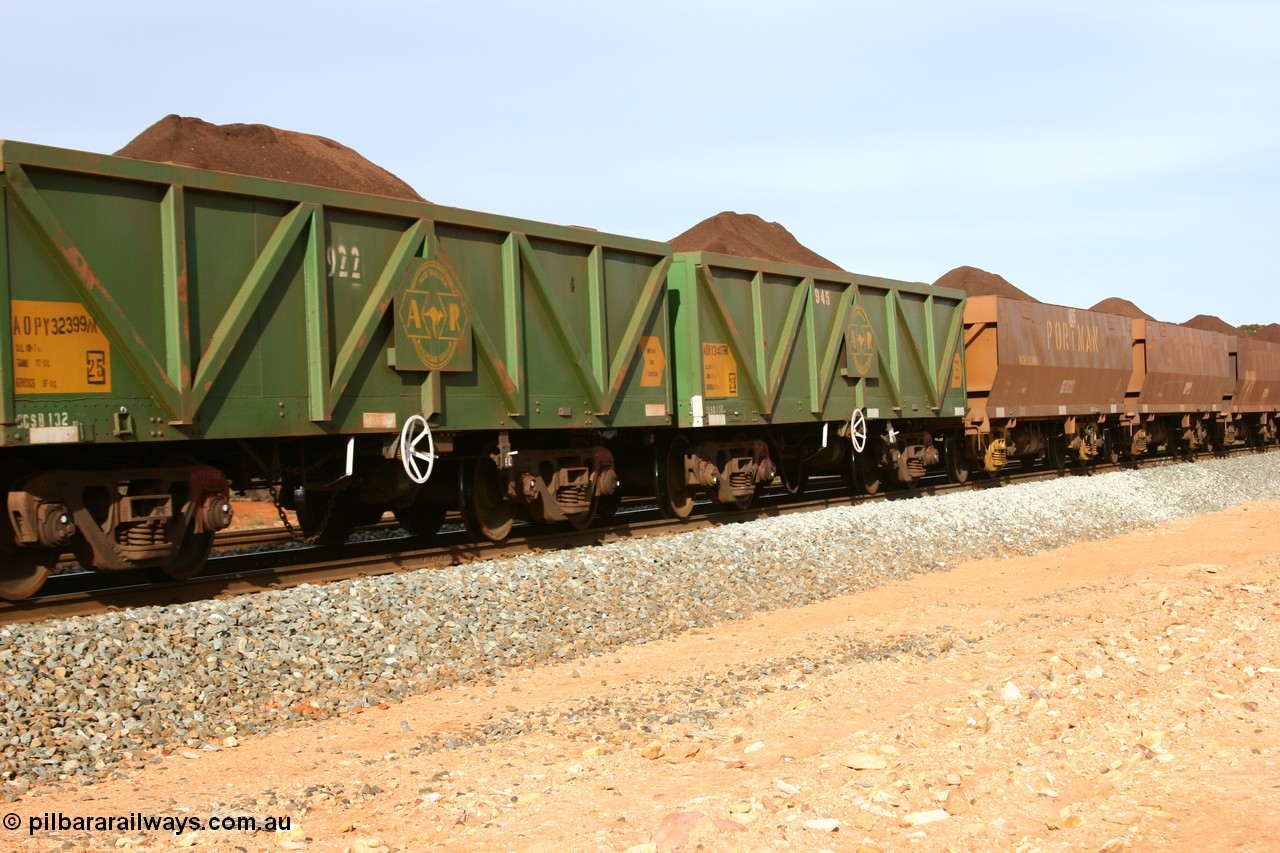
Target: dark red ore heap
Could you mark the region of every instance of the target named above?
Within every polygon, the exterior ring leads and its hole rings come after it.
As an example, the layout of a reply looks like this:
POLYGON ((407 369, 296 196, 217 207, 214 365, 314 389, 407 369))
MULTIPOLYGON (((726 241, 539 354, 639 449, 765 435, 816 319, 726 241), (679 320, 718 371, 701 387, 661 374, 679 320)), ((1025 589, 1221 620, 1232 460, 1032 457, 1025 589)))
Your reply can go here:
POLYGON ((842 271, 840 267, 804 246, 784 227, 776 222, 767 222, 755 214, 741 214, 726 211, 704 220, 669 241, 676 252, 709 252, 842 271))
POLYGON ((116 154, 120 156, 325 187, 376 195, 424 201, 410 186, 386 170, 369 161, 353 150, 328 138, 256 124, 215 125, 197 118, 169 115, 149 127, 116 154))
POLYGON ((1090 310, 1140 319, 1154 320, 1155 318, 1143 311, 1131 301, 1116 297, 1110 297, 1095 304, 1090 310))
POLYGON ((934 282, 934 286, 961 290, 970 296, 979 296, 992 295, 1032 302, 1039 301, 1013 285, 1001 276, 970 266, 960 266, 946 273, 934 282))

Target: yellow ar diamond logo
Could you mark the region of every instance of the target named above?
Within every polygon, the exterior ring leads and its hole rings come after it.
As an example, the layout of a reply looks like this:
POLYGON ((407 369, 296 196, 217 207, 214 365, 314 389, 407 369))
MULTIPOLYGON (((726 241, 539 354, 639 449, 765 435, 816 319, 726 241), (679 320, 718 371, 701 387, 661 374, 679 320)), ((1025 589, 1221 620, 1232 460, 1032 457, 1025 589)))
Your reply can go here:
POLYGON ((411 274, 409 282, 397 297, 397 314, 400 329, 426 370, 469 369, 469 340, 470 324, 458 288, 448 267, 436 260, 423 260, 411 274), (452 364, 460 353, 467 357, 465 366, 452 364))
POLYGON ((861 304, 856 304, 853 309, 848 328, 848 338, 852 363, 858 375, 865 376, 871 369, 876 353, 876 335, 866 312, 861 304))

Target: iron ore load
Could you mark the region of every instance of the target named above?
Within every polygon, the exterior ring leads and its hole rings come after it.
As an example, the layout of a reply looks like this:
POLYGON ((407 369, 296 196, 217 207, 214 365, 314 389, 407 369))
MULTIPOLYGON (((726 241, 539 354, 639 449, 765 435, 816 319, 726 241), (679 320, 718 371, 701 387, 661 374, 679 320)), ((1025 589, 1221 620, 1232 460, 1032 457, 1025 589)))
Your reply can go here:
POLYGON ((411 533, 430 534, 455 510, 473 537, 502 541, 518 520, 588 527, 630 495, 653 497, 668 516, 687 517, 698 498, 741 508, 772 482, 798 492, 811 474, 840 474, 856 493, 918 483, 931 470, 964 482, 973 466, 996 472, 1011 457, 1088 460, 1275 440, 1280 346, 1093 312, 1018 302, 997 297, 967 300, 963 291, 842 272, 818 256, 770 259, 572 228, 434 205, 405 192, 366 192, 13 142, 0 144, 0 488, 6 512, 0 531, 0 597, 19 600, 35 592, 64 553, 95 570, 151 569, 182 579, 202 570, 217 532, 231 524, 233 491, 264 488, 296 515, 307 538, 335 543, 389 511, 411 533))

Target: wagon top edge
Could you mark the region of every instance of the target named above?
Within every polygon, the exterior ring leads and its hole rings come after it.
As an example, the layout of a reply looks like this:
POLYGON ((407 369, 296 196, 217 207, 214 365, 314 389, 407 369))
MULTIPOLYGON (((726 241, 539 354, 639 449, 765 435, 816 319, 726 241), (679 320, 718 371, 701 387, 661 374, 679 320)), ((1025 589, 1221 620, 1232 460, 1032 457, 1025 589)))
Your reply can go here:
POLYGON ((327 209, 435 221, 589 245, 603 245, 617 250, 662 256, 672 253, 669 243, 597 230, 586 226, 555 224, 434 203, 212 170, 178 164, 135 159, 17 141, 0 139, 0 174, 11 171, 13 166, 29 167, 222 194, 268 199, 275 201, 318 205, 327 209))
POLYGON ((1132 337, 1136 320, 1126 315, 1038 301, 1031 301, 993 294, 968 296, 965 311, 965 323, 971 325, 978 324, 1015 323, 1019 317, 1024 320, 1037 322, 1062 321, 1079 324, 1094 324, 1132 337))
POLYGON ((710 266, 750 272, 761 272, 797 278, 811 278, 818 282, 829 282, 858 285, 880 289, 889 289, 939 297, 957 301, 964 301, 967 295, 961 290, 935 286, 921 282, 910 282, 846 271, 711 252, 699 251, 695 252, 674 252, 674 258, 686 258, 695 265, 705 264, 710 266))
POLYGON ((1167 339, 1178 341, 1196 341, 1202 344, 1226 349, 1232 352, 1236 352, 1238 336, 1210 330, 1196 328, 1173 323, 1167 323, 1139 318, 1135 318, 1133 327, 1135 340, 1144 340, 1151 341, 1167 339))

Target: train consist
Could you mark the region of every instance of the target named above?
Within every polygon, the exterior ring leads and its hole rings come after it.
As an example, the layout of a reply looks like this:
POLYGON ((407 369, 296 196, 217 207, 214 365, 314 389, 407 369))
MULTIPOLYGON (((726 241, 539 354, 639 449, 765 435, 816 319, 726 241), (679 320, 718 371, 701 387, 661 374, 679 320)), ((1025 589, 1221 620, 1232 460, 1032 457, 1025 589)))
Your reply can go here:
POLYGON ((697 252, 676 252, 662 243, 391 198, 12 142, 0 142, 0 488, 7 514, 0 526, 0 598, 22 599, 39 588, 62 553, 100 571, 150 567, 180 579, 201 571, 217 531, 230 525, 232 491, 267 488, 316 541, 336 542, 390 510, 409 531, 430 535, 454 509, 474 536, 500 541, 519 519, 586 526, 614 511, 623 495, 649 495, 671 517, 687 517, 698 497, 745 507, 761 487, 777 481, 798 492, 811 473, 841 474, 859 494, 917 481, 934 469, 961 483, 974 471, 998 472, 1010 459, 1045 457, 1054 465, 1275 442, 1280 395, 1280 346, 1126 317, 992 297, 836 271, 697 252))

